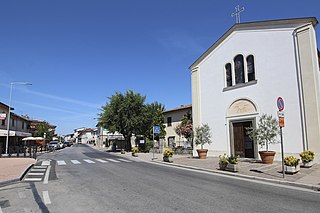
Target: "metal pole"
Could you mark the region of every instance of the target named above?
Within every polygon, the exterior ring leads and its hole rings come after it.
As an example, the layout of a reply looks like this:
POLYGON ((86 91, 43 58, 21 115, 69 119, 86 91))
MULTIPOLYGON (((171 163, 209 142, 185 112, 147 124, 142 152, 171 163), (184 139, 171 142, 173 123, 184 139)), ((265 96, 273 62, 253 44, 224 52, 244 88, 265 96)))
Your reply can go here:
POLYGON ((282 169, 283 179, 285 176, 284 161, 284 153, 283 142, 282 131, 282 127, 280 127, 280 131, 281 145, 282 159, 282 169))
POLYGON ((10 129, 10 119, 11 109, 11 105, 12 91, 13 83, 10 84, 10 89, 9 104, 8 114, 7 129, 6 144, 6 152, 4 153, 8 154, 9 137, 10 129))
POLYGON ((154 145, 154 128, 153 131, 153 156, 152 160, 154 160, 155 159, 154 154, 155 154, 154 145))

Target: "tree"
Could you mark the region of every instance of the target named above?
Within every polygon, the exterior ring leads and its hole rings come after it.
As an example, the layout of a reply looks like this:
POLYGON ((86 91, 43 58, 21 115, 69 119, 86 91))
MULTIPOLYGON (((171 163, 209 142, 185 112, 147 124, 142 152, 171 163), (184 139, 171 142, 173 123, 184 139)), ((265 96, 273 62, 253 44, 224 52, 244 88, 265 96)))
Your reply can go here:
POLYGON ((207 143, 207 144, 211 144, 212 143, 211 138, 211 130, 208 124, 205 124, 201 126, 196 128, 195 131, 195 140, 194 140, 196 145, 201 145, 201 149, 203 149, 203 145, 207 143))
POLYGON ((182 119, 180 124, 175 127, 175 131, 179 136, 179 137, 183 136, 188 140, 190 138, 192 138, 193 132, 193 127, 191 115, 190 113, 185 113, 182 119))
POLYGON ((33 136, 36 137, 44 137, 44 133, 46 133, 46 140, 52 140, 53 136, 54 136, 54 132, 53 132, 51 127, 50 126, 47 122, 43 122, 45 123, 41 123, 37 124, 35 129, 34 134, 33 136))
POLYGON ((160 134, 155 135, 155 139, 158 139, 165 136, 166 134, 164 122, 164 114, 163 116, 164 107, 165 106, 160 103, 156 102, 152 103, 145 106, 145 130, 144 134, 149 140, 153 139, 153 126, 159 126, 160 128, 160 134))
POLYGON ((280 142, 276 139, 280 132, 278 122, 274 117, 273 119, 272 115, 263 114, 259 119, 258 125, 257 128, 249 127, 246 128, 246 132, 251 139, 256 141, 261 147, 266 146, 266 151, 269 151, 269 144, 273 144, 278 143, 280 142))
POLYGON ((134 93, 131 89, 124 94, 117 92, 109 98, 109 103, 101 107, 101 112, 98 116, 99 125, 107 129, 113 133, 117 131, 123 135, 125 139, 126 143, 125 150, 130 151, 131 149, 131 136, 134 134, 138 135, 141 134, 144 125, 145 117, 145 108, 144 102, 146 98, 145 96, 142 96, 138 93, 134 93))

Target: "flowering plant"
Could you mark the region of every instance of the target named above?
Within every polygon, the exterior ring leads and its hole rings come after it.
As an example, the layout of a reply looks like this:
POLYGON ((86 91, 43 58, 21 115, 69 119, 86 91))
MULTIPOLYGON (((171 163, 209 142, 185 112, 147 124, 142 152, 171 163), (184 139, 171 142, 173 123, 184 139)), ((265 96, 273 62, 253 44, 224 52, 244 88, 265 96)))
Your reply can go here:
POLYGON ((168 157, 172 157, 174 153, 174 151, 172 149, 168 148, 164 150, 163 155, 163 156, 168 157))
POLYGON ((292 156, 288 156, 284 158, 284 164, 287 166, 292 166, 296 167, 299 163, 300 159, 295 158, 297 157, 292 156))
POLYGON ((310 162, 314 160, 314 155, 316 154, 312 151, 310 150, 306 150, 302 152, 301 151, 300 155, 302 162, 306 163, 310 162))

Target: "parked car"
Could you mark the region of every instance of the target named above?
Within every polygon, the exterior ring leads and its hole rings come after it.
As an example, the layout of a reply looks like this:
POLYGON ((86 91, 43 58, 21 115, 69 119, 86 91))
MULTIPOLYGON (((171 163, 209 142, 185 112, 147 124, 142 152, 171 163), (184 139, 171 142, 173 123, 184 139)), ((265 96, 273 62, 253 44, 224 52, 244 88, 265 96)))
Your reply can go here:
POLYGON ((73 144, 71 143, 73 142, 65 141, 63 145, 65 146, 63 147, 69 147, 73 144))
POLYGON ((57 150, 59 146, 58 143, 60 142, 56 141, 52 141, 48 143, 47 146, 48 150, 57 150))
POLYGON ((64 144, 62 142, 58 142, 58 149, 63 149, 64 148, 64 144))

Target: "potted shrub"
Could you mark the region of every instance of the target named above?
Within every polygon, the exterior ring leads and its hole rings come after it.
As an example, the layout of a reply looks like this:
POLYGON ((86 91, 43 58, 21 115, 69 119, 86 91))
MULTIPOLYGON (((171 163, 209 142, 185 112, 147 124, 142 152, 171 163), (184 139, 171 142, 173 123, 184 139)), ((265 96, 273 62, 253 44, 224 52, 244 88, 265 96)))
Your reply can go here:
POLYGON ((285 170, 285 172, 289 174, 293 174, 297 173, 300 169, 299 161, 301 160, 293 156, 288 156, 284 158, 285 170))
POLYGON ((226 154, 222 155, 219 155, 219 166, 220 170, 225 170, 227 166, 228 162, 228 155, 226 154))
POLYGON ((237 172, 238 170, 238 162, 239 156, 234 156, 230 155, 232 156, 228 157, 228 163, 226 167, 226 170, 234 172, 237 172))
POLYGON ((195 139, 194 141, 196 145, 201 145, 201 149, 197 149, 198 155, 200 160, 201 159, 205 159, 207 156, 208 149, 204 149, 203 146, 205 144, 210 144, 212 143, 211 138, 211 132, 210 128, 208 124, 205 124, 199 127, 195 128, 195 139))
POLYGON ((123 149, 121 149, 121 154, 125 154, 125 150, 123 149))
POLYGON ((309 150, 306 150, 304 151, 299 154, 301 158, 303 165, 303 167, 308 168, 312 167, 315 154, 313 151, 309 150))
POLYGON ((173 162, 173 157, 172 159, 174 152, 172 149, 168 148, 164 150, 163 155, 163 161, 166 162, 171 162, 169 163, 173 162))
POLYGON ((133 147, 132 150, 132 156, 137 157, 138 157, 139 148, 137 147, 133 147))
POLYGON ((263 163, 268 164, 272 164, 275 154, 275 152, 269 150, 269 144, 272 144, 279 143, 278 139, 279 131, 279 127, 278 122, 274 117, 273 119, 272 115, 263 114, 260 118, 256 128, 251 127, 247 127, 246 130, 247 135, 253 140, 257 142, 261 147, 265 147, 267 149, 263 151, 259 151, 259 154, 263 163))

